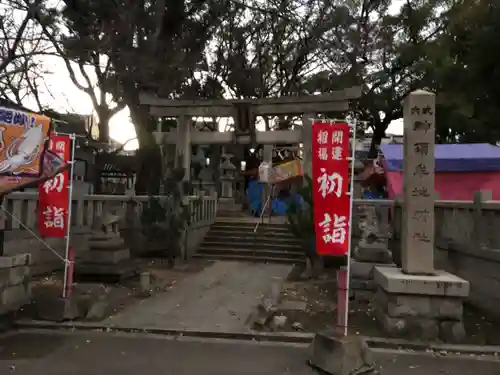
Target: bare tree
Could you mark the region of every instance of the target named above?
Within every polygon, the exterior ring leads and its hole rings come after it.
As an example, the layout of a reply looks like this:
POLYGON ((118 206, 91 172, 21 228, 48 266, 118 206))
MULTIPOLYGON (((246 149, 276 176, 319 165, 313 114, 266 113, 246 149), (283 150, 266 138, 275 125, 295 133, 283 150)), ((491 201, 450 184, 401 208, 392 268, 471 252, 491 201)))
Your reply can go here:
POLYGON ((101 36, 101 31, 97 28, 89 28, 82 34, 82 29, 77 26, 75 21, 65 16, 64 9, 58 21, 43 28, 44 33, 54 48, 57 55, 63 60, 70 78, 74 85, 80 90, 89 96, 98 118, 99 139, 104 142, 109 142, 109 122, 114 115, 125 108, 125 102, 117 93, 119 86, 116 80, 116 75, 110 59, 102 52, 99 43, 101 36))
POLYGON ((304 80, 319 68, 321 62, 318 58, 319 41, 331 25, 332 7, 330 1, 297 0, 285 1, 270 0, 263 6, 261 2, 234 2, 236 15, 224 22, 216 35, 216 48, 212 52, 212 71, 222 81, 234 97, 261 97, 295 95, 305 92, 304 80))
POLYGON ((24 105, 29 98, 36 102, 37 110, 43 110, 43 105, 39 89, 44 86, 43 77, 46 72, 43 67, 39 57, 50 53, 48 44, 39 25, 37 18, 46 21, 48 14, 43 11, 44 2, 40 0, 8 0, 0 8, 0 97, 7 99, 19 105, 24 105))

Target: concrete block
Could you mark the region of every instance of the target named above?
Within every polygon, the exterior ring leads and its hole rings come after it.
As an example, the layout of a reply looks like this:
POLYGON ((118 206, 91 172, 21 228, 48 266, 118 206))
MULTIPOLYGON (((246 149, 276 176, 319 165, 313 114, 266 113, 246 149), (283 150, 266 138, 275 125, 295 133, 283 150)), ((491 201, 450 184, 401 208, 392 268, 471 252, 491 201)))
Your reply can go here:
POLYGON ((392 263, 392 252, 388 249, 387 244, 378 242, 372 243, 359 244, 354 250, 353 257, 357 260, 367 262, 386 264, 387 263, 392 263))
POLYGON ((379 287, 376 294, 376 303, 379 308, 384 309, 388 316, 396 318, 413 317, 419 317, 433 319, 446 319, 460 321, 463 315, 463 300, 459 298, 443 297, 416 295, 406 295, 388 294, 379 287))
POLYGON ((117 234, 115 233, 96 232, 92 232, 90 236, 89 237, 89 241, 96 241, 94 242, 101 241, 107 241, 117 237, 117 234))
POLYGON ((439 322, 434 319, 415 317, 391 317, 384 311, 378 308, 375 311, 377 319, 386 333, 393 337, 413 338, 417 337, 426 340, 436 340, 439 336, 439 322))
POLYGON ((76 298, 70 298, 64 299, 60 297, 55 298, 53 297, 45 297, 35 301, 36 310, 39 319, 50 321, 59 322, 67 320, 73 320, 82 317, 78 302, 76 298))
POLYGON ((30 292, 28 287, 25 283, 13 286, 8 287, 0 292, 0 315, 13 311, 17 310, 25 304, 29 303, 30 299, 30 292))
POLYGON ((395 267, 394 263, 389 265, 385 264, 369 262, 359 261, 355 260, 351 260, 350 276, 353 278, 361 279, 365 280, 369 280, 373 279, 374 267, 379 266, 386 266, 395 267))
POLYGON ((439 326, 440 334, 440 339, 445 342, 458 344, 462 342, 466 337, 466 333, 463 322, 459 321, 442 321, 439 326))
POLYGON ((411 294, 436 296, 467 297, 469 294, 470 286, 469 282, 459 277, 444 271, 438 270, 434 276, 424 275, 414 275, 404 274, 399 268, 389 267, 376 267, 374 273, 374 281, 388 293, 401 294, 411 294))
POLYGON ((30 255, 28 254, 15 254, 17 255, 4 256, 0 257, 0 269, 16 267, 20 266, 29 265, 30 263, 30 255))
POLYGON ((431 306, 435 316, 439 317, 441 319, 449 319, 455 321, 461 321, 463 317, 463 299, 459 298, 432 298, 431 301, 432 302, 431 306))
POLYGON ((125 260, 130 258, 130 251, 127 249, 122 249, 120 250, 91 250, 87 252, 83 255, 82 259, 85 263, 100 264, 118 264, 120 261, 125 260))
POLYGON ((376 285, 373 280, 354 279, 354 278, 350 280, 350 289, 353 290, 357 290, 372 291, 376 290, 376 285))
POLYGON ((0 290, 7 288, 7 287, 17 285, 22 283, 28 278, 30 274, 30 270, 28 266, 22 266, 20 267, 16 267, 10 268, 0 269, 0 290))
POLYGON ((115 236, 116 237, 106 240, 94 240, 92 239, 88 241, 88 245, 91 250, 117 250, 121 249, 125 246, 124 241, 122 238, 115 236))
POLYGON ((319 369, 327 373, 335 375, 348 375, 356 373, 364 369, 368 372, 372 369, 372 361, 368 354, 368 350, 364 343, 360 337, 339 337, 332 331, 324 331, 316 334, 310 348, 310 355, 309 364, 314 367, 319 369))

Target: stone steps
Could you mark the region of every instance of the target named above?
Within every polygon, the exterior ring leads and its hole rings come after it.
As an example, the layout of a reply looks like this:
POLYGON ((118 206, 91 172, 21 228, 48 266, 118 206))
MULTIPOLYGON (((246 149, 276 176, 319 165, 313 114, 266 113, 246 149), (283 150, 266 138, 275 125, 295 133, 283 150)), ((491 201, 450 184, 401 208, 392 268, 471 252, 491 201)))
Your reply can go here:
POLYGON ((269 223, 259 224, 256 232, 254 232, 258 219, 248 218, 241 219, 237 218, 232 219, 228 218, 219 219, 213 224, 199 248, 195 256, 208 259, 233 260, 260 262, 275 262, 280 263, 293 264, 305 262, 305 256, 299 241, 289 230, 285 224, 271 224, 269 223))
POLYGON ((217 247, 215 246, 211 247, 204 244, 199 249, 198 253, 203 254, 211 255, 226 254, 231 254, 245 256, 259 256, 280 258, 301 259, 303 258, 303 253, 296 251, 277 250, 265 249, 258 249, 246 247, 239 247, 231 248, 217 247))
POLYGON ((219 241, 220 238, 224 238, 224 241, 230 243, 244 242, 246 243, 250 241, 257 243, 257 244, 268 243, 286 244, 298 246, 300 245, 300 241, 296 238, 288 235, 284 236, 273 234, 260 234, 252 233, 237 233, 229 231, 214 230, 210 230, 205 237, 208 242, 219 241))
POLYGON ((295 243, 291 244, 284 242, 277 242, 263 241, 259 242, 249 241, 228 241, 227 238, 205 238, 202 244, 202 248, 233 248, 237 249, 244 248, 251 249, 256 251, 261 250, 268 250, 289 252, 294 253, 292 252, 302 253, 302 247, 298 244, 295 243))
MULTIPOLYGON (((235 231, 240 232, 253 233, 257 224, 256 222, 249 223, 241 222, 217 222, 211 226, 211 230, 235 231)), ((279 224, 274 225, 266 224, 260 224, 257 228, 257 233, 261 234, 270 233, 274 233, 286 235, 295 238, 288 228, 279 224)))
POLYGON ((220 254, 214 255, 208 254, 198 253, 193 256, 196 258, 200 258, 212 260, 242 261, 251 262, 273 263, 290 264, 296 264, 303 263, 306 261, 304 260, 289 258, 282 258, 259 256, 246 256, 231 254, 220 254))

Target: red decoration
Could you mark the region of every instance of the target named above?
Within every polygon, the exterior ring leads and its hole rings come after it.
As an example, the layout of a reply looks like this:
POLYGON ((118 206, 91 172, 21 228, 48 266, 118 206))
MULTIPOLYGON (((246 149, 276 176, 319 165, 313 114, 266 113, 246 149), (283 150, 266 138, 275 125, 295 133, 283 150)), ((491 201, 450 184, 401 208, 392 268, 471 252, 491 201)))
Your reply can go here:
POLYGON ((347 123, 337 123, 317 122, 312 125, 312 166, 314 217, 316 238, 316 250, 319 255, 341 256, 348 254, 349 248, 350 202, 349 187, 350 183, 349 174, 349 127, 347 123))
MULTIPOLYGON (((67 231, 67 227, 69 203, 69 171, 65 170, 52 178, 39 185, 39 200, 40 204, 39 217, 39 232, 42 237, 49 237, 64 238, 67 231)), ((51 135, 48 150, 54 153, 67 163, 70 158, 70 140, 69 136, 59 136, 51 135)))

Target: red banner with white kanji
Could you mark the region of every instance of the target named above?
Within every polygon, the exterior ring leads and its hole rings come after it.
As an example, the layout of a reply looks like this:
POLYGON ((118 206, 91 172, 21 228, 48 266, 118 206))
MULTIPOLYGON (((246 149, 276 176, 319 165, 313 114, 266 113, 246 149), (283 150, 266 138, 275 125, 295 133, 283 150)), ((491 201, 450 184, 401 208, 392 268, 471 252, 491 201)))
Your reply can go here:
POLYGON ((312 126, 312 169, 314 216, 316 239, 316 250, 319 255, 343 256, 347 254, 349 249, 350 202, 349 187, 349 127, 347 123, 314 122, 312 126))
MULTIPOLYGON (((69 203, 69 171, 65 170, 54 177, 39 185, 39 218, 38 222, 40 237, 49 237, 64 238, 67 231, 67 227, 69 203)), ((51 135, 50 137, 48 150, 54 153, 67 163, 71 159, 70 140, 69 136, 51 135)))

